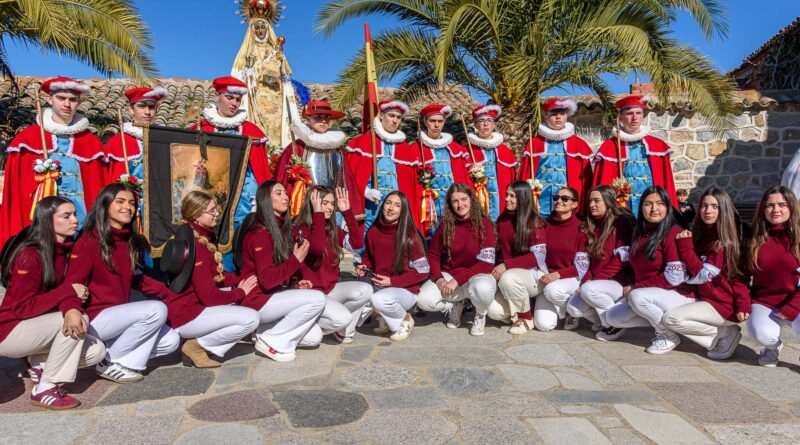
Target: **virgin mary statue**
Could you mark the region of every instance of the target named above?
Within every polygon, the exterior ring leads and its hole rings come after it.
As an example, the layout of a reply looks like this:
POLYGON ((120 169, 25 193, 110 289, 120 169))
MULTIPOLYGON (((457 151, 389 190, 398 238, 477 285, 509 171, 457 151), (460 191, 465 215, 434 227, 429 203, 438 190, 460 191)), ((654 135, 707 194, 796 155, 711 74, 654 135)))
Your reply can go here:
POLYGON ((294 97, 295 92, 291 80, 291 70, 283 52, 284 38, 276 35, 273 27, 279 19, 280 3, 276 0, 241 0, 241 14, 248 22, 248 28, 242 44, 233 64, 232 75, 248 84, 249 93, 242 105, 248 112, 248 119, 264 131, 274 146, 284 147, 291 142, 289 121, 290 117, 299 119, 299 115, 294 97))

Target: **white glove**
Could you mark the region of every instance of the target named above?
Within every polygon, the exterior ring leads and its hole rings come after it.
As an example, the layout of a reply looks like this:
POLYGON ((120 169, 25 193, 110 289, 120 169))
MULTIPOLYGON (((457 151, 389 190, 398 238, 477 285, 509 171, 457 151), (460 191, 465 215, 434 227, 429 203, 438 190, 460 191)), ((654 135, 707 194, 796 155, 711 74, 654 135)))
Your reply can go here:
POLYGON ((382 198, 382 194, 379 190, 371 188, 366 188, 364 194, 365 197, 367 201, 380 201, 382 198))

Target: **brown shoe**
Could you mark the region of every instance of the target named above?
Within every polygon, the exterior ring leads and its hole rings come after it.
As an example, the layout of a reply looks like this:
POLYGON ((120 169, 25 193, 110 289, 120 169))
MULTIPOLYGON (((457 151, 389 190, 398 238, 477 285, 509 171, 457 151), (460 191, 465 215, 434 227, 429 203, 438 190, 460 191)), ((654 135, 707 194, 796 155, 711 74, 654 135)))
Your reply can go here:
POLYGON ((221 367, 220 363, 210 358, 209 357, 207 351, 202 348, 197 339, 188 339, 183 345, 181 349, 182 353, 182 361, 185 366, 193 366, 199 368, 212 368, 221 367))

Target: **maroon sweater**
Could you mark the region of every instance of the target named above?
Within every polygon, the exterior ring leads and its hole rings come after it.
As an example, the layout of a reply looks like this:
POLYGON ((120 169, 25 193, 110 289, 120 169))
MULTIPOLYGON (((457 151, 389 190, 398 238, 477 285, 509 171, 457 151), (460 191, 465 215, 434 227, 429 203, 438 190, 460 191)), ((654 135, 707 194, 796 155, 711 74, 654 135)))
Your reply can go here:
POLYGON ((430 276, 430 266, 426 256, 422 239, 414 232, 411 236, 415 237, 418 242, 414 243, 410 253, 406 253, 403 261, 405 266, 401 274, 393 273, 394 255, 398 224, 388 224, 383 222, 383 218, 379 216, 368 232, 366 238, 366 249, 361 258, 362 264, 375 273, 390 278, 392 287, 403 288, 414 294, 418 294, 421 284, 430 276))
MULTIPOLYGON (((686 267, 679 257, 676 241, 676 237, 683 229, 675 224, 669 231, 666 237, 657 247, 652 262, 646 258, 644 250, 645 245, 652 233, 648 233, 639 239, 637 245, 633 247, 630 256, 630 265, 634 275, 632 289, 652 287, 673 290, 688 297, 693 298, 693 286, 686 283, 686 267)), ((651 230, 655 225, 647 224, 647 230, 651 230)))
POLYGON ((750 297, 746 285, 740 280, 731 280, 724 262, 724 251, 716 245, 718 238, 715 232, 711 232, 707 238, 699 241, 696 249, 691 238, 676 239, 680 258, 686 265, 688 273, 693 277, 688 282, 695 287, 695 293, 698 298, 711 304, 721 317, 734 322, 738 322, 735 314, 739 312, 750 313, 750 297))
POLYGON ((497 263, 505 265, 506 269, 530 269, 537 268, 544 270, 543 264, 540 265, 539 260, 544 261, 546 253, 546 233, 543 227, 535 227, 531 230, 528 244, 529 251, 520 255, 515 255, 513 249, 514 240, 516 235, 516 212, 507 210, 499 216, 497 221, 498 251, 499 255, 497 263), (538 259, 535 252, 539 252, 538 259))
POLYGON ((459 285, 467 283, 469 279, 478 274, 488 274, 492 272, 495 262, 496 241, 492 222, 487 218, 483 218, 484 239, 482 243, 478 243, 478 236, 473 230, 469 218, 456 218, 454 226, 453 241, 450 247, 450 255, 444 255, 443 248, 443 225, 439 226, 432 239, 428 254, 431 272, 431 278, 434 282, 443 277, 442 271, 450 273, 459 285))
POLYGON ((581 220, 574 215, 569 218, 564 220, 558 219, 554 215, 550 215, 546 220, 547 224, 545 228, 546 236, 546 243, 547 255, 546 259, 547 269, 548 273, 558 272, 561 279, 570 278, 574 278, 578 276, 578 270, 574 263, 575 257, 578 247, 581 220))
MULTIPOLYGON (((43 289, 42 280, 42 264, 40 255, 35 247, 30 246, 26 248, 17 255, 12 265, 10 282, 0 308, 0 342, 4 340, 8 335, 21 321, 34 318, 59 309, 63 314, 72 309, 81 310, 81 302, 77 297, 72 286, 68 284, 62 284, 50 290, 43 289)), ((54 269, 59 282, 62 282, 67 268, 67 256, 73 245, 73 242, 63 243, 56 242, 54 253, 54 269)))
POLYGON ((800 311, 800 293, 798 287, 800 276, 798 269, 800 265, 793 255, 791 247, 791 241, 783 225, 769 229, 770 236, 757 252, 757 268, 753 272, 752 290, 751 294, 752 302, 772 308, 777 310, 791 320, 795 319, 800 311))
MULTIPOLYGON (((185 290, 177 294, 173 294, 164 300, 168 308, 168 322, 172 328, 178 328, 193 320, 207 307, 241 303, 245 296, 245 292, 238 288, 228 291, 219 288, 238 285, 240 278, 235 273, 224 272, 225 280, 221 283, 215 283, 214 278, 217 274, 217 269, 213 254, 197 240, 195 240, 195 262, 190 283, 185 290)), ((214 243, 214 232, 197 224, 192 224, 193 229, 199 234, 205 236, 210 242, 214 243)))
MULTIPOLYGON (((280 264, 275 264, 273 260, 274 241, 268 230, 259 223, 255 223, 252 228, 245 236, 243 243, 242 265, 241 276, 257 275, 259 286, 244 298, 241 305, 257 310, 261 309, 272 295, 283 290, 289 283, 293 275, 299 270, 301 263, 294 254, 290 254, 288 258, 280 264)), ((277 225, 283 224, 280 219, 277 225)))
POLYGON ((132 288, 138 289, 145 294, 163 297, 167 297, 171 293, 164 283, 140 273, 135 276, 132 272, 132 266, 128 243, 132 234, 129 230, 112 228, 114 247, 112 254, 113 271, 108 269, 103 260, 99 241, 96 229, 89 233, 85 233, 78 239, 70 256, 70 264, 65 283, 81 283, 89 287, 90 297, 84 305, 89 316, 93 318, 104 309, 130 302, 130 293, 132 288))
MULTIPOLYGON (((628 263, 632 228, 629 220, 623 217, 618 217, 614 223, 614 228, 605 241, 603 247, 604 258, 596 258, 589 256, 590 264, 589 269, 583 278, 582 283, 594 280, 613 280, 624 286, 631 285, 631 271, 628 263)), ((596 221, 595 240, 601 236, 603 230, 602 221, 596 221)), ((581 240, 579 244, 587 249, 585 233, 581 233, 581 240)))
MULTIPOLYGON (((309 252, 299 271, 299 279, 310 281, 314 289, 327 293, 331 291, 339 281, 339 258, 331 240, 327 240, 326 227, 326 221, 323 212, 315 212, 312 217, 312 223, 311 227, 303 225, 298 228, 310 243, 309 252)), ((350 245, 353 249, 358 250, 364 246, 363 230, 358 223, 351 209, 342 213, 348 228, 348 233, 338 227, 338 246, 343 249, 346 236, 350 245)))

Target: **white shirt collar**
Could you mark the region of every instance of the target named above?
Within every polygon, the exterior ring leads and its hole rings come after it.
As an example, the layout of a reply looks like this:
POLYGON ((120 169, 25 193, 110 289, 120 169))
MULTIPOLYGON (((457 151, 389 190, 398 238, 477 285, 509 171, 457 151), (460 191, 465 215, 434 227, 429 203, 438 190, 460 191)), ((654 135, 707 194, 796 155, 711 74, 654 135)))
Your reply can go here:
MULTIPOLYGON (((43 123, 43 128, 50 133, 57 136, 72 136, 89 128, 89 121, 84 115, 76 113, 71 124, 67 125, 56 123, 53 119, 53 112, 51 108, 45 108, 42 113, 43 123)), ((37 123, 41 124, 38 117, 37 118, 37 123)))
POLYGON ((437 139, 430 138, 425 132, 421 132, 420 134, 423 144, 428 147, 434 149, 438 149, 448 147, 453 141, 453 136, 448 133, 442 132, 439 138, 437 139))
POLYGON ((343 132, 338 130, 330 130, 325 133, 315 133, 312 129, 302 122, 294 121, 292 125, 293 130, 296 137, 304 142, 307 147, 323 150, 331 150, 341 148, 345 143, 347 139, 347 135, 343 132))
POLYGON ((390 133, 386 131, 383 127, 379 117, 375 117, 373 121, 373 127, 377 136, 386 143, 392 144, 396 144, 401 143, 406 141, 406 137, 405 133, 398 129, 395 133, 390 133))
POLYGON ((493 132, 490 138, 486 139, 480 138, 477 134, 473 133, 468 133, 468 139, 472 145, 476 145, 482 148, 489 149, 495 149, 504 142, 504 137, 501 133, 497 132, 493 132))
POLYGON ((567 139, 574 135, 574 126, 571 122, 567 122, 562 130, 556 130, 552 129, 544 124, 539 124, 538 134, 547 140, 554 141, 562 141, 567 139))
POLYGON ((143 140, 143 128, 136 126, 129 122, 125 122, 123 125, 123 129, 124 133, 132 136, 139 140, 143 140))
MULTIPOLYGON (((631 134, 627 133, 620 129, 619 132, 621 140, 625 142, 637 142, 643 139, 648 136, 651 130, 649 126, 642 125, 639 132, 635 134, 631 134)), ((617 132, 617 128, 612 128, 612 136, 616 138, 617 132)))
POLYGON ((237 110, 234 116, 230 117, 225 117, 220 115, 216 106, 213 105, 203 110, 203 116, 210 124, 216 128, 225 129, 230 129, 237 128, 243 124, 247 119, 247 111, 242 109, 237 110))

